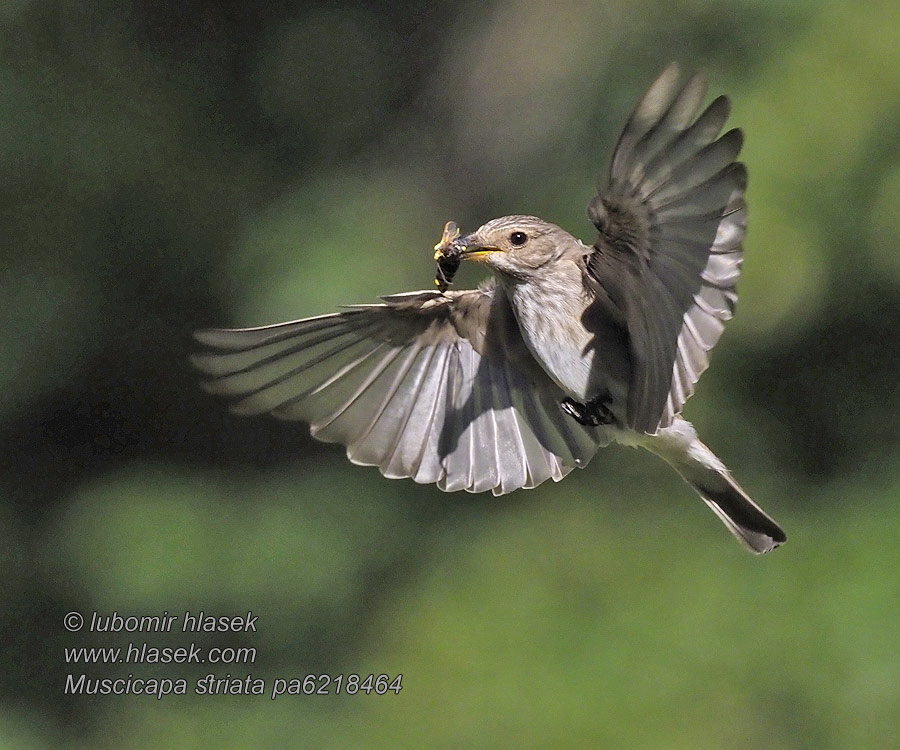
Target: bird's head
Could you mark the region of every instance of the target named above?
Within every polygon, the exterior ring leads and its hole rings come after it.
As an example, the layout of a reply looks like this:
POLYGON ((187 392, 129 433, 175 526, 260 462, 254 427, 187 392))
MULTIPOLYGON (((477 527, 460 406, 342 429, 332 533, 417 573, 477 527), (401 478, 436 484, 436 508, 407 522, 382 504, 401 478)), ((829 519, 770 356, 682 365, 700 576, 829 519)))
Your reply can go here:
POLYGON ((472 233, 454 240, 451 244, 451 249, 460 259, 485 263, 500 274, 521 278, 527 278, 544 265, 557 259, 570 247, 574 238, 559 227, 536 217, 515 215, 495 219, 488 222, 472 233))

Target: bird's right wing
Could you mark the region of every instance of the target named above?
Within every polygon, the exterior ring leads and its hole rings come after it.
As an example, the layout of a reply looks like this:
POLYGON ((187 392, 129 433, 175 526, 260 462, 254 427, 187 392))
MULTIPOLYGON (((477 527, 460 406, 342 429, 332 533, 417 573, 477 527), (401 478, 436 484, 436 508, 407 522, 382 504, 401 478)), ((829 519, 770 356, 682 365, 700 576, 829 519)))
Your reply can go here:
POLYGON ((384 304, 355 306, 338 313, 261 328, 199 331, 195 337, 211 351, 193 356, 192 363, 212 378, 204 385, 210 392, 236 398, 230 409, 239 414, 271 413, 278 418, 308 421, 314 438, 346 445, 348 458, 357 464, 378 466, 384 476, 438 484, 442 490, 493 491, 496 495, 536 486, 550 478, 558 481, 576 466, 584 466, 608 438, 602 428, 584 427, 565 417, 558 406, 564 395, 528 353, 508 302, 500 289, 485 289, 445 293, 427 291, 384 297, 384 304))

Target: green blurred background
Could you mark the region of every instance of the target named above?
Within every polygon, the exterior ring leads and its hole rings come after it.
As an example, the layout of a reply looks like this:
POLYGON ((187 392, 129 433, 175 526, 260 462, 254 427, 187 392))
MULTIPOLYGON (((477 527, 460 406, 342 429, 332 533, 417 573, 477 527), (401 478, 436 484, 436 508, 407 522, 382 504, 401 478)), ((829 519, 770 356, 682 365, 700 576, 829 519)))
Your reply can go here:
MULTIPOLYGON (((0 748, 412 747, 900 748, 900 390, 900 9, 895 2, 713 2, 466 0, 393 3, 9 0, 0 3, 0 208, 3 229, 0 322, 0 636, 0 748), (663 66, 674 59, 709 72, 713 91, 733 95, 733 124, 746 128, 751 220, 739 311, 686 413, 743 484, 788 529, 790 544, 764 559, 746 555, 676 475, 651 456, 612 447, 563 483, 505 497, 448 495, 348 464, 339 448, 312 442, 303 425, 230 417, 224 404, 202 393, 186 361, 197 326, 262 324, 329 311, 339 304, 432 285, 431 248, 448 218, 468 228, 505 213, 535 213, 590 238, 584 208, 631 106, 663 66), (260 676, 403 672, 400 696, 78 697, 62 695, 66 673, 96 676, 260 676), (65 612, 176 613, 259 614, 256 635, 138 636, 65 632, 65 612), (259 653, 253 665, 66 667, 64 646, 121 645, 133 639, 159 645, 250 645, 259 653)), ((477 282, 475 270, 463 269, 461 284, 477 282)))

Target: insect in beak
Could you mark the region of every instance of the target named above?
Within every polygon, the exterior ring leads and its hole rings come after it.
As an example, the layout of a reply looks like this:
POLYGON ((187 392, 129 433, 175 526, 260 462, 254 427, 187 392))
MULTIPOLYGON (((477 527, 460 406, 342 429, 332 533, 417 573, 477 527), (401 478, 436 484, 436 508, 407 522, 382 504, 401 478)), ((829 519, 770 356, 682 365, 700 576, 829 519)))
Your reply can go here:
POLYGON ((482 262, 490 255, 497 252, 501 252, 500 248, 482 245, 471 235, 460 238, 460 231, 455 223, 451 221, 445 225, 441 240, 435 247, 434 257, 437 263, 437 269, 435 283, 441 292, 445 292, 452 282, 462 260, 468 260, 482 262))
POLYGON ((459 238, 460 230, 453 221, 448 221, 444 228, 441 240, 434 248, 435 252, 434 257, 437 264, 435 283, 441 293, 445 292, 449 288, 460 265, 464 248, 455 241, 459 238))

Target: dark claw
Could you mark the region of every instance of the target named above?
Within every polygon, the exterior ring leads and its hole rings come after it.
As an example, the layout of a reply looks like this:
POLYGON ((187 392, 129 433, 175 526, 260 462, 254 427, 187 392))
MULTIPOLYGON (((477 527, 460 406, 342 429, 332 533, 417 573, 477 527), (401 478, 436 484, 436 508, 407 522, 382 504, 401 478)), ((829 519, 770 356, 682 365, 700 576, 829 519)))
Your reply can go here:
POLYGON ((560 405, 563 411, 574 419, 575 421, 584 426, 597 426, 598 423, 591 413, 589 413, 585 405, 579 403, 568 397, 562 401, 560 405))
POLYGON ((616 420, 609 408, 609 402, 607 394, 603 394, 585 404, 581 404, 568 397, 563 400, 560 405, 563 411, 584 426, 598 426, 611 424, 616 420))
POLYGON ((607 393, 597 397, 588 403, 588 407, 590 411, 597 420, 598 424, 605 425, 614 424, 615 418, 609 407, 610 407, 611 401, 607 393))

